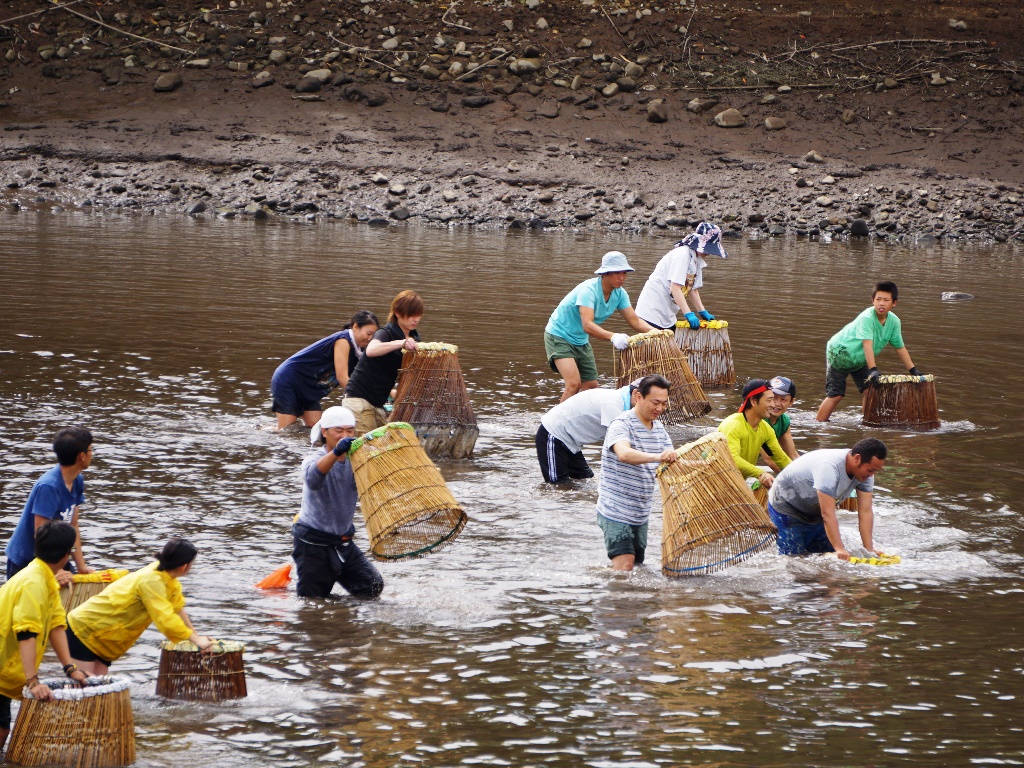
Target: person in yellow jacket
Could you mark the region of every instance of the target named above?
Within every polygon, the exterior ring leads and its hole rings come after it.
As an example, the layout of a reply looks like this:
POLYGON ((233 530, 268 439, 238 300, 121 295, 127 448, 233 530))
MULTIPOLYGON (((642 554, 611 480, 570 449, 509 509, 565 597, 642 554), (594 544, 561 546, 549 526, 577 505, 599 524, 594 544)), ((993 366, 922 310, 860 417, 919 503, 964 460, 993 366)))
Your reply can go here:
POLYGON ((157 555, 155 562, 114 582, 102 592, 68 613, 68 642, 72 658, 90 674, 105 675, 110 665, 124 654, 132 646, 151 623, 172 642, 190 641, 204 651, 211 646, 211 638, 197 634, 185 610, 185 602, 178 579, 190 571, 197 553, 195 546, 186 539, 171 538, 157 555))
POLYGON ((766 488, 770 488, 775 477, 766 468, 755 465, 764 446, 780 470, 786 467, 792 460, 782 449, 774 430, 767 418, 775 397, 767 381, 762 379, 751 379, 742 390, 743 400, 738 412, 729 416, 720 423, 717 429, 726 436, 732 457, 744 478, 757 480, 766 488))
POLYGON ((65 634, 66 620, 55 575, 66 565, 74 549, 77 529, 67 523, 59 521, 46 523, 36 529, 34 537, 34 559, 0 588, 0 749, 5 743, 10 731, 12 698, 21 698, 23 687, 27 686, 35 699, 46 700, 53 698, 50 689, 39 681, 37 674, 48 640, 62 664, 66 675, 81 683, 87 675, 72 663, 65 634))

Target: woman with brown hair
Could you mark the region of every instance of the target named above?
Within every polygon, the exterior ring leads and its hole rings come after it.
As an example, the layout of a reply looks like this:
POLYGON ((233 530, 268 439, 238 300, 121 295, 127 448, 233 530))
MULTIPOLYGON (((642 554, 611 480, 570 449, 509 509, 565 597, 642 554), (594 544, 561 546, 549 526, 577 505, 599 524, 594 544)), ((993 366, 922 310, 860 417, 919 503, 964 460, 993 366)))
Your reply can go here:
POLYGON ((419 335, 416 329, 422 317, 424 306, 421 297, 413 291, 407 290, 398 294, 392 302, 388 322, 374 334, 349 379, 342 405, 352 411, 356 418, 356 434, 361 435, 387 423, 387 415, 384 406, 396 382, 401 365, 403 349, 416 350, 419 335))

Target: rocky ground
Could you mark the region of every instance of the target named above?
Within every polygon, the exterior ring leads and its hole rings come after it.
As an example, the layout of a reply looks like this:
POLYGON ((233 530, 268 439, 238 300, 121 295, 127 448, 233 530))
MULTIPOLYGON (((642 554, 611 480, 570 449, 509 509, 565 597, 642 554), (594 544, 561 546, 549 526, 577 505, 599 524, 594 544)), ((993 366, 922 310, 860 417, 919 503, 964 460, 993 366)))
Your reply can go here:
POLYGON ((206 216, 353 218, 380 226, 408 220, 501 227, 601 227, 609 230, 684 229, 703 219, 718 221, 734 233, 868 235, 885 239, 1024 239, 1024 108, 1024 15, 1019 0, 783 0, 779 2, 638 2, 634 0, 479 0, 445 3, 330 0, 237 0, 205 4, 191 0, 80 0, 53 5, 39 0, 9 0, 0 16, 0 206, 175 211, 206 216))

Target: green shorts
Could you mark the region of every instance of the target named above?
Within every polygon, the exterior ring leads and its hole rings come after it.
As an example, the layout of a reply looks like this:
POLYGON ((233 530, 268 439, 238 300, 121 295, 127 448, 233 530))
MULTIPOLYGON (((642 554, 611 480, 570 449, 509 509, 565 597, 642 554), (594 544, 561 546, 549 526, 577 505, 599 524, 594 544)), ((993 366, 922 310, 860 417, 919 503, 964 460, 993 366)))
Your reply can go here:
POLYGON ((549 364, 553 371, 558 372, 555 363, 557 359, 571 358, 575 360, 582 382, 596 381, 598 377, 597 367, 593 349, 589 342, 584 345, 573 345, 563 338, 544 332, 545 349, 549 364))
POLYGON ((609 559, 622 555, 633 554, 635 558, 635 564, 643 564, 647 544, 648 522, 638 526, 611 520, 599 514, 597 514, 597 521, 603 532, 605 544, 609 559))

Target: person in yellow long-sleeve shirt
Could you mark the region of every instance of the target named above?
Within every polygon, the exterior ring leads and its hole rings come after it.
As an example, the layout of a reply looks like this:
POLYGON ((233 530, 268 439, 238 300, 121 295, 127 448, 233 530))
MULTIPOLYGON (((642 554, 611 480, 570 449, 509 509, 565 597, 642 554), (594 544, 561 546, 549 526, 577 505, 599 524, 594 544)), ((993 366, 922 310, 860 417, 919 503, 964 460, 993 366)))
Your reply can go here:
POLYGON ((190 641, 203 650, 210 648, 211 638, 197 634, 185 610, 185 603, 179 579, 190 571, 197 553, 195 546, 186 539, 172 537, 158 554, 155 562, 114 582, 102 592, 68 613, 68 642, 72 656, 79 665, 91 674, 106 674, 110 665, 124 654, 132 646, 151 623, 172 642, 190 641))
POLYGON ((0 749, 6 743, 11 723, 11 700, 22 696, 23 687, 27 686, 35 699, 48 700, 52 697, 50 689, 38 680, 37 672, 48 641, 62 664, 66 675, 81 683, 87 675, 72 664, 65 635, 66 622, 55 574, 65 566, 73 552, 77 533, 73 526, 64 522, 48 522, 36 529, 34 536, 34 558, 0 588, 0 749))
POLYGON ((774 477, 766 468, 755 465, 763 447, 767 450, 780 470, 786 467, 792 460, 782 449, 772 427, 767 418, 774 396, 768 381, 761 379, 751 379, 742 390, 743 400, 738 412, 729 416, 719 424, 718 431, 726 435, 731 455, 744 478, 756 478, 765 488, 771 488, 774 477))

